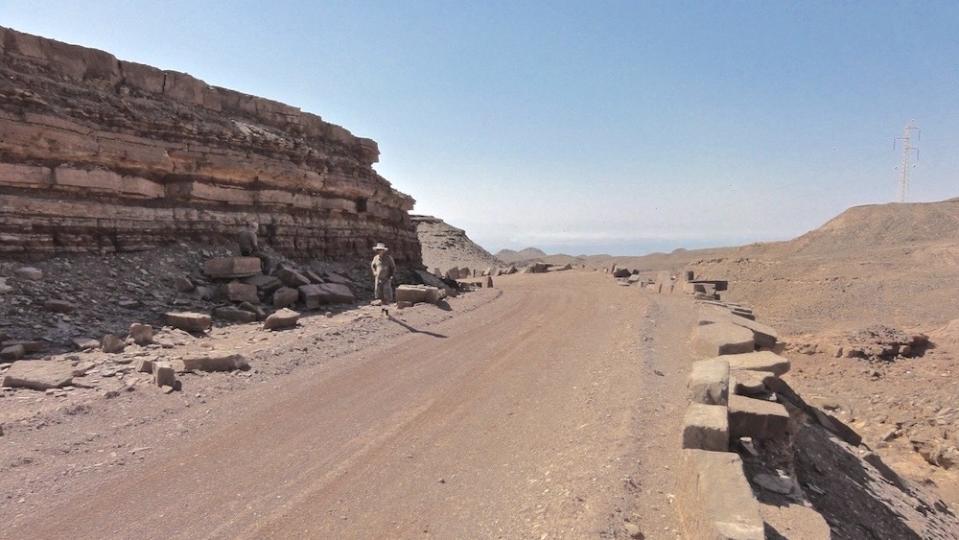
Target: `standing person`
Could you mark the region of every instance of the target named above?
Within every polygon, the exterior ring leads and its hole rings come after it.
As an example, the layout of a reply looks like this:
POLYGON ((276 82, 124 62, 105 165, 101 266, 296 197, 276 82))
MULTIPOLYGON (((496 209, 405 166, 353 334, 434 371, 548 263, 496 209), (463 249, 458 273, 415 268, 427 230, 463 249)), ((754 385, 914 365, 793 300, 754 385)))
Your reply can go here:
POLYGON ((371 267, 374 279, 374 295, 375 299, 380 300, 384 305, 392 303, 393 297, 392 279, 396 271, 395 261, 388 253, 388 248, 382 243, 377 243, 373 249, 375 255, 372 260, 371 267))

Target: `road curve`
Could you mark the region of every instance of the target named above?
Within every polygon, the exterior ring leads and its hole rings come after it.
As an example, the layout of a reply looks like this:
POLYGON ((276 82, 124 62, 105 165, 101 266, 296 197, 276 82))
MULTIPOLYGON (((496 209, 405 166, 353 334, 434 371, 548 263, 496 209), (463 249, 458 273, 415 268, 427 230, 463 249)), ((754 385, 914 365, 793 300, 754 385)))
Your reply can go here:
POLYGON ((484 306, 376 348, 346 356, 331 365, 295 372, 280 383, 252 388, 245 397, 244 413, 225 417, 202 436, 187 440, 139 469, 107 479, 97 489, 71 494, 29 519, 0 530, 1 538, 379 538, 622 538, 625 520, 636 522, 650 539, 678 537, 675 509, 670 506, 683 379, 689 367, 686 337, 692 315, 688 301, 619 287, 600 273, 572 271, 497 279, 503 295, 484 306))

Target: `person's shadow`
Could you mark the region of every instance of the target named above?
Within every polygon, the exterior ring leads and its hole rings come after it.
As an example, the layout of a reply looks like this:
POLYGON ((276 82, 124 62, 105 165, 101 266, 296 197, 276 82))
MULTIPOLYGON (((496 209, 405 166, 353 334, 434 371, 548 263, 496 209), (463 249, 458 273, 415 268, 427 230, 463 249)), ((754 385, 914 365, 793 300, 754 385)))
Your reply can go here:
POLYGON ((393 322, 405 328, 412 333, 417 333, 427 335, 433 337, 439 338, 446 339, 448 336, 428 331, 416 329, 415 327, 411 326, 400 320, 395 318, 391 315, 388 315, 388 319, 393 322))

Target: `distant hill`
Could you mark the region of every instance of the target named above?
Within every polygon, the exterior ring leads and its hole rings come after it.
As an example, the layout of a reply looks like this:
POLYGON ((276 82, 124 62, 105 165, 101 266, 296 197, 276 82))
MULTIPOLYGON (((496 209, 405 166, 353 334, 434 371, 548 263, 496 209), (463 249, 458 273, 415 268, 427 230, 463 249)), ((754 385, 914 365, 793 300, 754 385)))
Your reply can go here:
POLYGON ((496 253, 496 258, 507 264, 511 264, 529 261, 542 258, 547 256, 546 252, 534 247, 530 247, 517 251, 507 249, 503 249, 496 253))
POLYGON ((698 277, 731 280, 728 299, 748 303, 762 310, 765 318, 787 332, 812 331, 861 327, 867 324, 881 323, 904 327, 935 327, 959 316, 959 199, 939 202, 853 206, 818 228, 792 240, 735 247, 677 251, 636 257, 586 257, 585 264, 599 268, 617 265, 648 272, 667 271, 678 274, 685 270, 693 270, 698 277))
POLYGON ((491 267, 503 266, 503 263, 469 238, 464 230, 451 226, 440 219, 432 216, 412 215, 411 220, 417 225, 417 233, 421 246, 424 265, 430 270, 440 269, 443 273, 453 267, 464 267, 481 271, 491 267))

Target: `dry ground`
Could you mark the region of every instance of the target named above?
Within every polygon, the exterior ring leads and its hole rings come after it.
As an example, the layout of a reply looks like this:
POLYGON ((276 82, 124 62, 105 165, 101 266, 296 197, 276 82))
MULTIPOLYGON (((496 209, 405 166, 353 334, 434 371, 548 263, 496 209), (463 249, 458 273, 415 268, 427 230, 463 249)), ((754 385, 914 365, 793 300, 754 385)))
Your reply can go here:
MULTIPOLYGON (((685 341, 695 313, 686 298, 645 296, 639 289, 622 289, 597 273, 567 272, 497 278, 497 290, 474 293, 451 301, 449 312, 423 305, 383 318, 371 307, 329 318, 311 317, 296 331, 266 335, 250 324, 231 327, 184 347, 230 348, 249 354, 257 371, 249 377, 223 374, 184 378, 184 391, 166 396, 146 385, 119 397, 48 407, 35 416, 6 421, 0 456, 5 471, 0 476, 0 538, 261 538, 265 537, 342 538, 624 538, 626 521, 637 523, 649 539, 680 537, 673 500, 676 439, 684 402, 683 386, 690 359, 685 341)), ((20 391, 2 401, 39 399, 20 391)))

